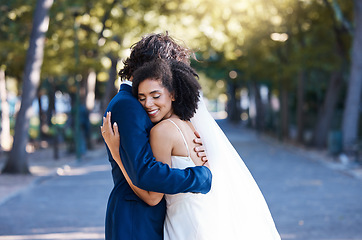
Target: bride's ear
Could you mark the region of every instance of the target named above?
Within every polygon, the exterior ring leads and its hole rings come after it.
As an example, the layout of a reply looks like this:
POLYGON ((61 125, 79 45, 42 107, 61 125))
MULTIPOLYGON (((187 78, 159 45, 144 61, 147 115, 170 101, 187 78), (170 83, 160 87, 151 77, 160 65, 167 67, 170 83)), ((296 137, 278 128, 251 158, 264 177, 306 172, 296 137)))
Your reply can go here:
POLYGON ((171 100, 174 101, 176 100, 175 97, 174 91, 172 94, 171 92, 171 100))

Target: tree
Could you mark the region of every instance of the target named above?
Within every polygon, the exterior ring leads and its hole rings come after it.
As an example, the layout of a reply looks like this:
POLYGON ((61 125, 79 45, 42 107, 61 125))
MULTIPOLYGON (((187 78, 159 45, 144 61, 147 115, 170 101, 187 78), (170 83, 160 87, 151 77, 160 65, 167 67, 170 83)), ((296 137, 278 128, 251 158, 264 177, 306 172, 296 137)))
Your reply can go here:
POLYGON ((30 117, 29 112, 32 103, 36 96, 37 89, 39 85, 41 68, 43 60, 45 39, 45 35, 48 29, 49 23, 49 10, 53 4, 53 0, 38 0, 35 8, 33 20, 33 28, 31 33, 29 47, 27 53, 25 68, 23 79, 22 95, 21 106, 18 114, 16 118, 14 139, 13 146, 4 168, 2 172, 11 173, 17 173, 28 174, 29 170, 27 162, 27 156, 26 147, 28 140, 29 119, 30 117))
POLYGON ((330 3, 328 0, 323 1, 327 8, 330 21, 323 21, 323 25, 330 23, 329 29, 333 34, 333 45, 329 47, 335 50, 333 52, 335 62, 330 64, 333 70, 330 72, 330 76, 323 101, 319 110, 318 115, 313 134, 313 145, 320 148, 326 146, 328 134, 333 124, 333 119, 335 119, 335 109, 341 94, 344 80, 344 76, 347 71, 348 61, 348 55, 350 36, 349 24, 347 24, 347 20, 340 21, 338 16, 341 15, 335 13, 336 11, 340 12, 340 10, 335 10, 338 5, 330 3))
POLYGON ((7 151, 10 150, 11 139, 10 130, 9 106, 7 100, 7 92, 5 78, 5 73, 4 69, 0 68, 0 91, 1 111, 1 121, 0 126, 1 124, 0 139, 1 142, 0 149, 7 151))
POLYGON ((353 44, 351 54, 351 65, 350 76, 348 84, 348 88, 345 103, 345 108, 343 118, 342 128, 343 134, 343 148, 347 153, 352 151, 355 143, 357 143, 361 101, 362 81, 362 57, 361 53, 362 49, 362 1, 358 0, 354 0, 354 18, 355 28, 354 33, 353 44))

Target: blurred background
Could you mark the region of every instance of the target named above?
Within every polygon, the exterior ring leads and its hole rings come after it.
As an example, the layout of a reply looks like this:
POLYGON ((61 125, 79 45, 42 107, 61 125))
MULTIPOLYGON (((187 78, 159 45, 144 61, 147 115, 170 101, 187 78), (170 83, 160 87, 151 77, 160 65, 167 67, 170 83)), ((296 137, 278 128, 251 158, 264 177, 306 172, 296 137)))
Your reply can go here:
POLYGON ((194 49, 197 60, 191 63, 198 72, 209 109, 216 119, 223 119, 252 128, 261 133, 270 135, 277 141, 285 141, 308 147, 324 149, 333 155, 343 154, 350 159, 358 161, 361 150, 361 141, 362 39, 362 12, 361 1, 355 0, 172 0, 88 0, 40 0, 36 1, 0 0, 0 66, 1 138, 0 155, 7 157, 1 172, 12 173, 28 173, 27 154, 42 148, 53 148, 55 160, 63 150, 79 157, 102 141, 99 128, 107 104, 118 91, 120 83, 117 73, 130 53, 130 47, 148 33, 168 33, 180 43, 194 49))

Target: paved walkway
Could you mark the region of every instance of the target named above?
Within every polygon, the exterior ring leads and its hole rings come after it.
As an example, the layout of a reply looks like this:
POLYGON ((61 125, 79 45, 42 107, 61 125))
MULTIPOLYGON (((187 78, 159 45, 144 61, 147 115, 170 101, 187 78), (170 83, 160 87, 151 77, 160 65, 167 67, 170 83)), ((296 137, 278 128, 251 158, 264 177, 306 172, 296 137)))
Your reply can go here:
MULTIPOLYGON (((358 169, 354 171, 348 171, 331 161, 322 153, 305 150, 288 145, 280 144, 276 140, 258 135, 254 132, 238 126, 233 126, 224 121, 219 123, 249 168, 261 189, 267 201, 282 239, 311 240, 362 240, 362 180, 358 178, 358 169)), ((32 176, 25 177, 0 175, 0 240, 5 239, 21 240, 26 239, 104 239, 104 216, 108 195, 112 187, 112 181, 104 147, 100 146, 96 150, 88 152, 81 162, 77 162, 73 157, 64 157, 54 165, 54 160, 40 161, 39 156, 31 161, 32 171, 39 171, 32 176)))
MULTIPOLYGON (((12 239, 16 240, 29 239, 57 239, 61 240, 72 239, 104 239, 104 218, 107 200, 113 184, 111 179, 110 170, 104 146, 100 144, 95 150, 87 152, 79 163, 73 156, 65 156, 57 162, 49 158, 47 164, 40 160, 37 156, 30 159, 33 176, 18 176, 0 175, 0 188, 9 190, 9 196, 0 193, 0 239, 12 239), (18 178, 20 181, 25 179, 25 182, 12 186, 12 181, 18 178)), ((39 155, 50 155, 51 151, 42 150, 39 155)))
POLYGON ((290 145, 281 144, 273 139, 259 136, 253 131, 231 126, 222 121, 220 124, 243 159, 263 192, 271 211, 278 229, 283 239, 310 240, 362 240, 362 179, 358 178, 360 170, 348 171, 338 164, 330 161, 324 153, 304 150, 290 145))

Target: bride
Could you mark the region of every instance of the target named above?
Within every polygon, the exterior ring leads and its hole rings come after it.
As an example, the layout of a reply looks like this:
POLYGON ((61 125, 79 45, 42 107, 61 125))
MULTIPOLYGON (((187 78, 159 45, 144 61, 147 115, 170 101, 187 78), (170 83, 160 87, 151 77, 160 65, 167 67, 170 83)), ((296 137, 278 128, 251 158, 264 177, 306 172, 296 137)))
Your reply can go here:
MULTIPOLYGON (((197 80, 198 75, 190 66, 174 60, 164 60, 158 59, 145 64, 133 73, 133 92, 147 112, 151 120, 155 124, 150 133, 150 142, 154 156, 157 160, 167 164, 173 168, 184 168, 203 165, 205 163, 199 159, 194 151, 189 150, 194 147, 193 141, 195 129, 200 134, 209 160, 206 164, 213 172, 213 181, 211 191, 207 194, 182 193, 174 195, 165 195, 167 206, 166 217, 164 225, 164 240, 205 240, 234 239, 257 240, 281 240, 263 196, 249 171, 222 131, 208 112, 199 94, 200 86, 197 80)), ((153 206, 158 204, 165 194, 142 190, 133 185, 122 164, 119 152, 119 136, 117 124, 111 126, 110 113, 109 112, 103 122, 103 128, 108 129, 108 134, 103 134, 104 139, 127 181, 136 195, 148 204, 153 206)))

